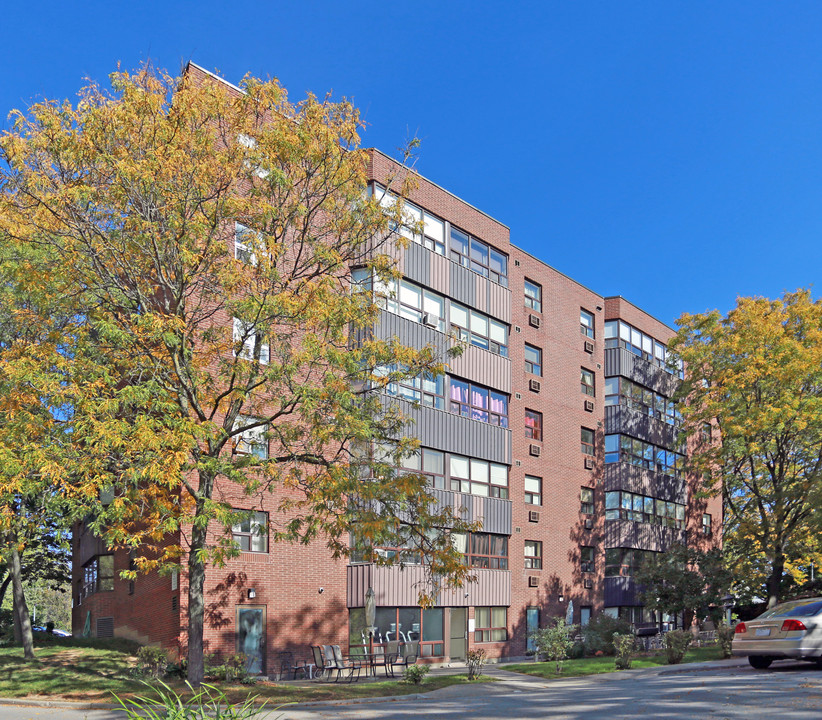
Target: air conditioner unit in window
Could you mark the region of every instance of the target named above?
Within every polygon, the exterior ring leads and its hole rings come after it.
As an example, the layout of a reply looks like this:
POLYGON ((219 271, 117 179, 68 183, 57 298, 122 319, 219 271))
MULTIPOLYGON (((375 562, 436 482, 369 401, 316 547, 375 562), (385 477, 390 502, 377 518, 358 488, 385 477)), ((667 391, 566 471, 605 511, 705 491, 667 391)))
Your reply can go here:
POLYGON ((591 518, 586 518, 584 521, 584 525, 585 529, 589 529, 589 530, 593 528, 593 519, 591 518))
POLYGON ((533 379, 532 378, 529 382, 529 389, 534 392, 540 392, 541 386, 540 381, 533 379))
POLYGON ((594 402, 590 400, 585 400, 584 405, 584 407, 585 411, 589 412, 593 412, 594 410, 594 402))
POLYGON ((584 461, 584 465, 585 469, 590 470, 594 468, 594 458, 590 457, 586 457, 584 461))
POLYGON ((538 587, 539 581, 539 580, 538 576, 529 576, 528 579, 528 587, 538 587))
POLYGON ((532 327, 539 328, 541 323, 541 320, 539 316, 533 314, 529 314, 529 323, 532 327))
POLYGON ((533 522, 534 523, 539 522, 540 517, 540 513, 537 511, 529 511, 529 522, 533 522))
POLYGON ((541 452, 541 447, 538 445, 534 444, 530 444, 529 448, 529 452, 531 456, 535 456, 536 457, 540 456, 541 452))
POLYGON ((433 328, 437 328, 439 324, 439 318, 429 313, 425 313, 422 317, 422 322, 425 326, 433 328))
POLYGON ((591 579, 585 579, 584 582, 584 588, 588 589, 592 589, 593 584, 591 579))
POLYGON ((585 352, 589 353, 593 353, 594 351, 594 343, 590 341, 585 341, 584 346, 584 348, 585 352))

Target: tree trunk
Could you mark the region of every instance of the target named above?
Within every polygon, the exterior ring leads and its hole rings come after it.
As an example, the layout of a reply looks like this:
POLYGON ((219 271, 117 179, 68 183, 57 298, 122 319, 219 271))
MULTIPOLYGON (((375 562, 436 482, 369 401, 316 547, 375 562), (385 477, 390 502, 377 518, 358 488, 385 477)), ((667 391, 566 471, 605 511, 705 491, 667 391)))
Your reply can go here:
MULTIPOLYGON (((199 687, 203 679, 204 673, 203 641, 204 623, 204 595, 205 563, 200 559, 201 555, 200 551, 205 548, 206 543, 207 527, 199 528, 196 522, 192 530, 188 562, 188 663, 187 672, 188 680, 194 688, 199 687)), ((196 516, 199 512, 201 503, 198 501, 196 516)))
POLYGON ((774 607, 779 601, 781 590, 781 584, 784 571, 784 563, 785 559, 781 551, 777 551, 774 555, 771 574, 768 580, 768 608, 774 607))
POLYGON ((19 622, 20 636, 24 651, 24 656, 28 661, 34 658, 32 629, 22 583, 21 565, 16 543, 12 542, 8 567, 12 580, 12 588, 16 626, 19 622))
POLYGON ((8 573, 0 586, 0 606, 2 606, 6 591, 11 581, 11 573, 8 573))

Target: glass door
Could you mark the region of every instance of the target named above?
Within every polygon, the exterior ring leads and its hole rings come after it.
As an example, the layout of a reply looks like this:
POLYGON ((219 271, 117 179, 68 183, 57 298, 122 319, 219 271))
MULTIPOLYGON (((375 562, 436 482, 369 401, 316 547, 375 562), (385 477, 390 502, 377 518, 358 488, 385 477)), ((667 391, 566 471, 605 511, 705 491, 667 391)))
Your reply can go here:
POLYGON ((242 606, 237 608, 237 652, 245 655, 247 659, 246 668, 248 673, 252 675, 259 675, 264 673, 265 669, 265 607, 242 606))
POLYGON ((467 616, 467 608, 461 607, 455 607, 450 609, 449 635, 450 643, 450 658, 453 660, 464 660, 466 656, 467 616))

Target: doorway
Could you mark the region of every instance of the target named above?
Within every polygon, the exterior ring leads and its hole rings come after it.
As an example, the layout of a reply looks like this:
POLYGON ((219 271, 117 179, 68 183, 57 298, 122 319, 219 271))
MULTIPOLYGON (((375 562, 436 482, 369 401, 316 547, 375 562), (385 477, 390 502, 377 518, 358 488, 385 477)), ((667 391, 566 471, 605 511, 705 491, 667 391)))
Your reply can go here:
POLYGON ((449 633, 450 647, 450 656, 451 660, 465 660, 466 656, 467 634, 467 608, 461 607, 454 607, 450 609, 449 633))

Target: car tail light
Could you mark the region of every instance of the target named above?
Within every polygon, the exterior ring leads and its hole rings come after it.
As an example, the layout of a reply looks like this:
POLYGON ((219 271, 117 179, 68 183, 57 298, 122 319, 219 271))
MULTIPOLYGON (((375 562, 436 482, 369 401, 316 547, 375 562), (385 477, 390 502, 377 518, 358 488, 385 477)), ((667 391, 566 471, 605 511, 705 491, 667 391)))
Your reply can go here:
POLYGON ((746 626, 744 622, 739 622, 735 627, 735 634, 738 634, 745 633, 747 630, 746 626))
POLYGON ((795 619, 788 619, 783 622, 781 627, 781 631, 804 631, 808 628, 800 621, 795 619))

